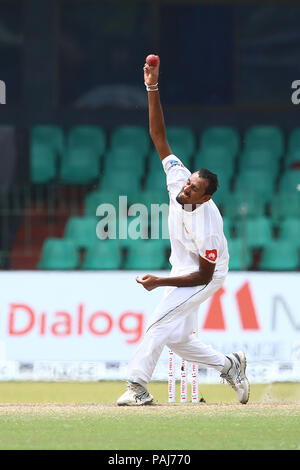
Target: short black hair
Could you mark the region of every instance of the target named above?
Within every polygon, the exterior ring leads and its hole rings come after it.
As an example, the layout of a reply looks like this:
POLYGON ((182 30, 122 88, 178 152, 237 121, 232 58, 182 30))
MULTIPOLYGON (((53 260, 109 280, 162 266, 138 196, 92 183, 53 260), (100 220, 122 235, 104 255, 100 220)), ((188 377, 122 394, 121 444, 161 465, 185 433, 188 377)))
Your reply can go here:
POLYGON ((216 192, 217 189, 219 185, 217 175, 209 170, 204 168, 202 168, 198 170, 198 176, 208 180, 208 183, 205 194, 207 194, 211 195, 216 192))

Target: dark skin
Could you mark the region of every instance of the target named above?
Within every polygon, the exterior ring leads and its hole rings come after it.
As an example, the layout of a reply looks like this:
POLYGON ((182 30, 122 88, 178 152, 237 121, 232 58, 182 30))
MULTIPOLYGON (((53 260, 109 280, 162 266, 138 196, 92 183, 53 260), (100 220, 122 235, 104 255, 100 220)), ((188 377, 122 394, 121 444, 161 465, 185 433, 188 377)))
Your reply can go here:
MULTIPOLYGON (((141 279, 137 276, 136 281, 141 284, 146 290, 150 291, 158 287, 166 286, 185 287, 191 287, 208 284, 211 280, 215 269, 215 264, 210 262, 199 256, 199 270, 189 274, 176 277, 160 277, 149 274, 144 275, 141 279)), ((167 139, 166 130, 163 113, 160 100, 159 91, 148 91, 149 126, 150 135, 161 160, 172 154, 172 152, 167 139)), ((212 197, 206 193, 206 190, 208 182, 196 172, 186 180, 181 190, 177 196, 177 202, 182 205, 183 210, 195 210, 198 205, 208 201, 212 197)), ((144 72, 144 80, 147 85, 155 85, 158 81, 160 63, 156 66, 150 66, 146 63, 143 68, 144 72)))

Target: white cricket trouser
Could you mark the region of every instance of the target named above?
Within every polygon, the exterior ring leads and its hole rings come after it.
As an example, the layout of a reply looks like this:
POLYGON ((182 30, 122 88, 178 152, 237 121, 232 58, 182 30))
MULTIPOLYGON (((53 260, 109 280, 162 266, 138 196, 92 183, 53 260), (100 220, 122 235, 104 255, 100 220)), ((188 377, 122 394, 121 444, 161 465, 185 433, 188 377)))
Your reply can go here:
POLYGON ((163 298, 156 308, 147 326, 145 334, 134 355, 128 365, 128 380, 145 385, 149 383, 164 346, 168 347, 176 354, 188 361, 201 365, 214 368, 220 371, 222 370, 225 362, 225 358, 224 354, 218 352, 210 346, 203 343, 198 339, 197 335, 193 334, 197 320, 199 305, 210 297, 222 286, 224 279, 221 280, 213 279, 209 284, 200 286, 190 287, 168 287, 165 291, 163 298))

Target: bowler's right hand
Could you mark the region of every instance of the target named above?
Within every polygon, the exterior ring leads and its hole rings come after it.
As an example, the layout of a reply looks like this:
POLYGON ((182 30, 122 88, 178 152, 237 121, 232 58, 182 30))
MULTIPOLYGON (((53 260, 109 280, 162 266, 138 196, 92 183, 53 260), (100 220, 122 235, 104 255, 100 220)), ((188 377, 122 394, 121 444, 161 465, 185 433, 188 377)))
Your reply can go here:
POLYGON ((151 66, 146 63, 145 63, 143 68, 144 72, 144 82, 148 85, 155 85, 158 83, 159 71, 160 61, 157 66, 151 66))

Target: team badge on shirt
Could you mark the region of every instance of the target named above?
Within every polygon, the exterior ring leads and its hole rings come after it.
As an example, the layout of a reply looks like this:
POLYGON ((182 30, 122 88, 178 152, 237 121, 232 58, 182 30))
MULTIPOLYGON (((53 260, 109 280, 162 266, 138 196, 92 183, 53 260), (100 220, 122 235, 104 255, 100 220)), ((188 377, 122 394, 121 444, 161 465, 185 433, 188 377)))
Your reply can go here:
POLYGON ((211 250, 206 250, 206 252, 205 257, 209 260, 215 262, 217 258, 217 250, 215 249, 211 250))
POLYGON ((169 162, 170 167, 177 165, 183 167, 185 166, 179 161, 177 160, 173 160, 169 162))

